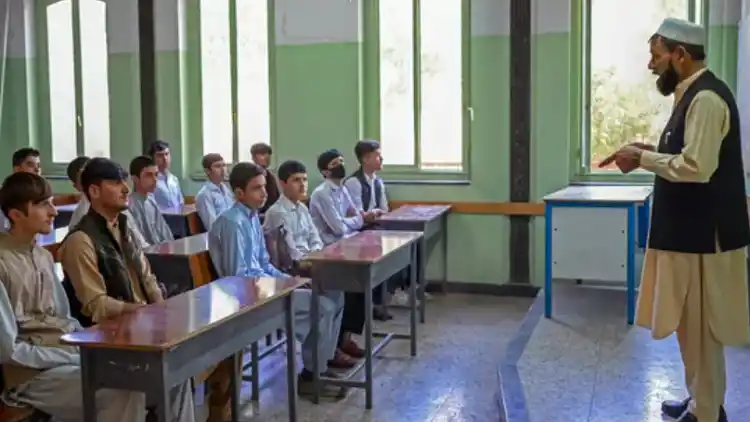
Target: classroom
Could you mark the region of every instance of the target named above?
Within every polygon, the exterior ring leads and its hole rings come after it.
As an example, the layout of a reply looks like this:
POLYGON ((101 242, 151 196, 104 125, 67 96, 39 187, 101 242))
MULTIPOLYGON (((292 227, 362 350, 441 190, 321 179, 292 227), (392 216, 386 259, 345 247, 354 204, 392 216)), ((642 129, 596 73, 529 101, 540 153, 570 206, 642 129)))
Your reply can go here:
POLYGON ((0 422, 94 421, 405 422, 621 422, 743 420, 750 391, 750 318, 746 250, 750 242, 750 124, 750 0, 0 0, 0 239, 0 422))

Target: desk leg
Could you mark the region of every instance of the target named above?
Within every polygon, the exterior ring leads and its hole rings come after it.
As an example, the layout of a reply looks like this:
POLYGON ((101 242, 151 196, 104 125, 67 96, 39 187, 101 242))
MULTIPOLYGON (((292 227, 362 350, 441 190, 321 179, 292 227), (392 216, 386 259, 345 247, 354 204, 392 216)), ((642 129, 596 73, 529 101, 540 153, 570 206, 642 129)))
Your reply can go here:
POLYGON ((627 244, 627 278, 626 282, 627 296, 627 323, 633 326, 635 314, 635 264, 635 253, 637 238, 637 225, 636 221, 637 209, 637 204, 634 204, 627 209, 627 234, 626 238, 627 244))
POLYGON ((231 414, 232 422, 238 422, 240 415, 240 387, 241 383, 239 379, 242 365, 242 353, 235 353, 231 358, 232 366, 231 364, 232 369, 230 375, 231 408, 231 414))
MULTIPOLYGON (((426 259, 427 242, 423 237, 417 244, 415 253, 411 261, 413 263, 412 268, 416 265, 416 275, 413 270, 410 276, 410 286, 416 283, 417 285, 419 297, 419 313, 420 323, 424 324, 426 319, 426 302, 425 298, 426 284, 426 259)), ((443 280, 442 293, 446 292, 445 287, 445 283, 443 280)), ((447 243, 444 237, 443 244, 447 243)), ((447 255, 443 260, 444 264, 447 257, 447 255)))
POLYGON ((319 334, 320 330, 319 317, 320 313, 319 308, 320 290, 319 283, 313 281, 311 291, 310 316, 311 320, 310 325, 310 332, 309 334, 312 338, 313 347, 312 356, 313 365, 312 369, 313 375, 313 394, 312 401, 314 404, 318 404, 320 400, 320 392, 322 385, 320 377, 319 358, 319 334))
POLYGON ((545 206, 545 270, 544 293, 544 313, 546 318, 551 318, 552 310, 552 236, 553 232, 552 227, 552 212, 553 208, 547 203, 545 206))
POLYGON ((368 286, 365 290, 365 310, 364 338, 365 346, 365 383, 366 409, 372 409, 373 405, 373 331, 372 327, 373 311, 373 307, 372 288, 368 286))
POLYGON ((251 346, 251 400, 256 401, 260 401, 260 374, 259 365, 260 361, 259 350, 258 342, 253 342, 251 346))
MULTIPOLYGON (((443 294, 447 294, 448 272, 448 215, 444 214, 441 218, 442 242, 442 274, 443 278, 441 282, 441 289, 443 294)), ((426 263, 422 262, 423 270, 426 268, 426 263)), ((422 298, 423 304, 423 313, 424 311, 424 294, 422 298)), ((424 324, 424 313, 421 317, 424 324)), ((424 282, 424 272, 422 278, 422 282, 424 282)), ((423 259, 426 252, 423 253, 423 259)))
POLYGON ((297 422, 297 382, 296 357, 294 327, 294 316, 293 297, 291 294, 286 297, 287 304, 285 312, 285 330, 287 339, 286 344, 287 372, 288 407, 289 419, 290 422, 297 422))
MULTIPOLYGON (((418 284, 418 272, 416 266, 410 264, 409 295, 410 319, 410 352, 413 357, 417 355, 417 291, 424 293, 424 286, 423 281, 418 284)), ((424 249, 424 244, 421 242, 413 244, 411 249, 412 263, 419 260, 419 251, 424 249)), ((424 313, 425 305, 424 294, 422 294, 419 309, 421 321, 424 324, 424 313)))
MULTIPOLYGON (((165 381, 165 377, 162 375, 160 382, 162 387, 156 389, 157 393, 155 411, 157 420, 160 422, 169 422, 173 420, 170 396, 170 390, 165 381)), ((162 366, 161 370, 164 375, 165 374, 165 370, 162 366)))
POLYGON ((96 363, 94 354, 89 352, 84 349, 81 349, 81 360, 82 396, 83 412, 84 422, 96 422, 97 409, 95 396, 98 382, 95 369, 96 363))

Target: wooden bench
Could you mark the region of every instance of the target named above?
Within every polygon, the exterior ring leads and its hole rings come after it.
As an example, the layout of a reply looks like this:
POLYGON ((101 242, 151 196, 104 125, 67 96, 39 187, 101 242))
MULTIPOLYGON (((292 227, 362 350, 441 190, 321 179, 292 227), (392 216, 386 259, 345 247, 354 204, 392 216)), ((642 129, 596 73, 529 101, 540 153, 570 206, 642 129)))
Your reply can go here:
POLYGON ((175 238, 180 238, 205 232, 205 230, 197 212, 195 205, 184 205, 178 209, 165 209, 161 210, 163 215, 175 238))
POLYGON ((208 233, 203 233, 147 247, 144 251, 159 282, 165 285, 168 297, 178 294, 209 283, 218 278, 208 251, 208 233))
POLYGON ((56 228, 50 233, 46 235, 39 235, 37 239, 38 243, 49 251, 57 263, 57 256, 57 252, 61 244, 65 237, 68 233, 69 229, 68 227, 64 227, 60 228, 56 228))
MULTIPOLYGON (((161 413, 165 420, 171 420, 171 407, 167 401, 172 386, 186 381, 230 356, 236 369, 239 365, 239 355, 246 345, 258 341, 267 333, 283 327, 290 338, 294 335, 293 291, 308 281, 306 279, 290 279, 226 277, 156 304, 152 304, 77 332, 63 335, 62 343, 80 347, 82 366, 88 368, 83 373, 82 386, 83 402, 95 403, 96 386, 103 385, 104 379, 108 388, 144 392, 149 395, 148 402, 156 405, 157 413, 161 413)), ((297 421, 296 358, 294 342, 287 342, 287 384, 289 421, 297 421)), ((238 419, 240 386, 238 370, 231 373, 233 421, 238 419)), ((86 406, 83 421, 94 422, 96 418, 96 406, 86 406)))

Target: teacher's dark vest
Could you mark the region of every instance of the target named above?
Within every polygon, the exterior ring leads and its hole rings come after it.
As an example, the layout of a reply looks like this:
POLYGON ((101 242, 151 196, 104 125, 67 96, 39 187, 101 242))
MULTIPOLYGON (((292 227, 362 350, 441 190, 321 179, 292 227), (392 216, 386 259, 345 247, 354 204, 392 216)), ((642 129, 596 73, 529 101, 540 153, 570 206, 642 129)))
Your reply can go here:
MULTIPOLYGON (((122 242, 122 246, 116 240, 109 229, 106 219, 91 209, 68 234, 63 242, 72 234, 81 231, 91 238, 95 249, 98 270, 105 282, 106 291, 107 295, 123 302, 135 303, 128 267, 128 263, 131 259, 137 266, 139 261, 133 256, 137 253, 135 243, 128 237, 127 218, 123 213, 118 216, 118 228, 122 242), (130 260, 126 256, 131 256, 130 260)), ((63 283, 70 305, 72 316, 78 320, 84 327, 93 325, 91 319, 82 313, 82 305, 79 301, 68 275, 65 273, 63 283)), ((146 300, 148 296, 143 281, 139 279, 140 285, 146 300)))
MULTIPOLYGON (((363 209, 366 211, 370 209, 370 205, 372 194, 370 185, 361 167, 349 176, 358 180, 361 185, 361 200, 363 205, 363 209)), ((374 208, 381 209, 384 207, 381 201, 383 189, 382 180, 376 177, 375 178, 373 184, 375 192, 374 195, 376 202, 374 208)))
POLYGON ((748 218, 741 144, 739 113, 733 94, 726 84, 709 71, 705 71, 688 87, 680 101, 676 105, 659 141, 658 152, 672 154, 680 154, 685 144, 684 138, 687 112, 697 93, 706 90, 714 92, 728 105, 730 115, 729 130, 720 147, 718 166, 708 183, 671 182, 659 176, 655 177, 653 194, 652 217, 648 246, 653 249, 689 253, 704 254, 717 252, 717 243, 721 251, 728 251, 746 247, 750 242, 750 225, 748 218))

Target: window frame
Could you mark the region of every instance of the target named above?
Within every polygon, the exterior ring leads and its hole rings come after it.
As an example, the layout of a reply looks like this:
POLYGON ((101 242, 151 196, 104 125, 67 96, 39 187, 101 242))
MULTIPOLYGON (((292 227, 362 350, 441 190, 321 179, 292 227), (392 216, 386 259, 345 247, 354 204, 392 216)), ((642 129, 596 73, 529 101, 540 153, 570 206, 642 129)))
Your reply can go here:
MULTIPOLYGON (((206 153, 203 149, 203 99, 201 32, 201 15, 200 10, 201 0, 188 0, 186 11, 186 29, 187 49, 185 53, 187 61, 186 72, 188 90, 186 99, 181 106, 186 108, 190 117, 187 122, 188 132, 187 153, 189 177, 194 180, 207 180, 206 174, 200 163, 206 153)), ((248 0, 228 0, 229 4, 229 31, 231 88, 232 133, 233 158, 238 155, 239 149, 238 114, 238 104, 237 23, 236 14, 238 1, 248 0)), ((269 122, 271 138, 266 141, 273 147, 275 145, 277 126, 275 109, 276 105, 276 94, 275 59, 276 50, 275 41, 275 0, 265 0, 267 4, 268 57, 269 103, 269 122)), ((271 161, 275 160, 274 154, 271 161)))
MULTIPOLYGON (((388 165, 387 161, 381 174, 385 181, 398 183, 398 181, 417 182, 447 183, 451 184, 469 181, 471 174, 471 126, 473 118, 473 111, 471 99, 471 0, 461 0, 462 38, 461 42, 462 52, 462 123, 463 127, 462 140, 462 171, 420 169, 421 145, 420 117, 421 101, 420 6, 422 0, 410 0, 413 8, 413 38, 414 120, 413 127, 414 133, 415 163, 411 165, 388 165)), ((380 82, 379 21, 379 0, 362 0, 360 23, 360 44, 359 61, 360 75, 359 80, 360 138, 380 139, 380 82)))
MULTIPOLYGON (((653 174, 646 172, 635 172, 627 174, 622 174, 618 172, 596 172, 591 170, 590 163, 590 129, 590 109, 591 93, 590 89, 591 65, 589 57, 591 49, 591 9, 593 0, 573 0, 571 11, 570 51, 571 55, 571 89, 570 108, 572 112, 570 128, 570 170, 569 179, 574 182, 603 182, 644 184, 652 182, 654 178, 653 174)), ((700 16, 700 21, 704 26, 708 37, 708 29, 709 0, 688 0, 688 18, 692 21, 696 21, 696 16, 700 16), (696 6, 700 1, 700 11, 696 6)))
MULTIPOLYGON (((49 54, 47 16, 48 7, 64 1, 71 1, 71 6, 73 35, 74 71, 76 116, 77 120, 76 131, 76 155, 85 155, 84 146, 84 127, 86 120, 83 107, 83 91, 81 49, 81 21, 80 16, 81 0, 36 0, 34 4, 36 12, 34 20, 35 26, 34 34, 36 39, 36 68, 34 74, 36 78, 36 96, 35 115, 43 173, 46 176, 66 177, 66 170, 69 163, 54 162, 52 154, 51 97, 49 65, 49 54)), ((109 54, 109 43, 107 38, 107 64, 108 74, 110 69, 109 54)), ((107 101, 111 101, 111 88, 108 83, 107 101)), ((112 127, 110 123, 110 134, 109 141, 111 151, 112 133, 112 127)), ((103 3, 107 7, 106 0, 95 0, 103 3)))

